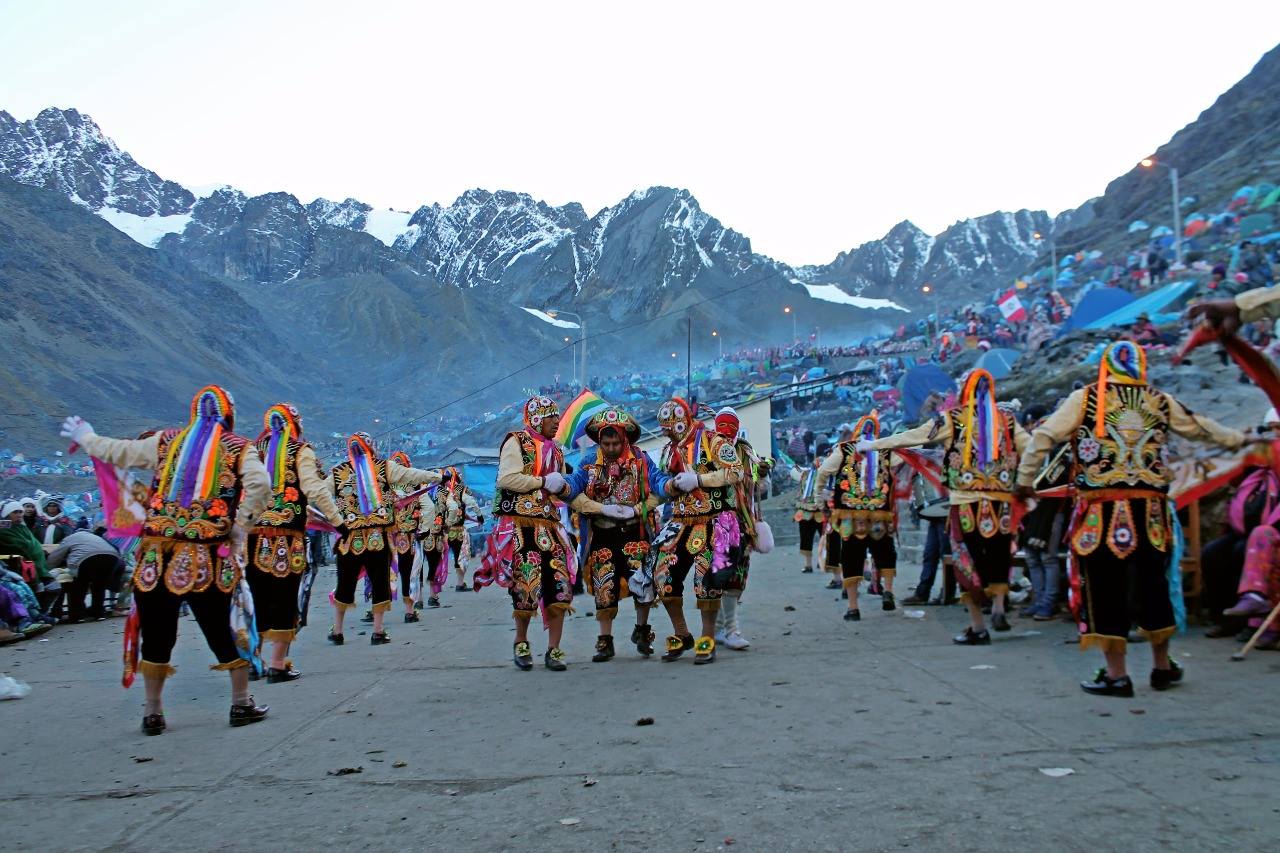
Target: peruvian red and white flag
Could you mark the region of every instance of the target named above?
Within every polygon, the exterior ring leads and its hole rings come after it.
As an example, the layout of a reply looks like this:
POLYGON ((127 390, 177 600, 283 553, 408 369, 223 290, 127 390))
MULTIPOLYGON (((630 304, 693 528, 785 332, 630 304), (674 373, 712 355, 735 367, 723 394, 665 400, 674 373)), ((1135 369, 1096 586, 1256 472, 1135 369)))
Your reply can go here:
POLYGON ((1011 289, 998 299, 998 307, 1004 319, 1010 322, 1021 322, 1027 320, 1027 313, 1015 291, 1011 289))

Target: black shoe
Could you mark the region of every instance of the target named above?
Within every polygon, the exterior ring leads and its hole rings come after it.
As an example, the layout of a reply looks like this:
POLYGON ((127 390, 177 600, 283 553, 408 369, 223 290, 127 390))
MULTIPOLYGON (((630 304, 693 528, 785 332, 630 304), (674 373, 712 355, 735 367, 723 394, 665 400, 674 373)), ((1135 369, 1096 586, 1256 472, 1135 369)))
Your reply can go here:
POLYGON ((374 620, 372 611, 370 610, 365 613, 361 618, 361 623, 372 623, 374 620))
POLYGON ((420 618, 417 612, 406 612, 404 615, 404 623, 415 623, 420 621, 420 618))
POLYGON ((455 587, 455 591, 460 592, 468 592, 468 587, 464 584, 459 583, 455 587))
POLYGON ((255 666, 249 666, 250 671, 248 677, 249 681, 257 681, 261 679, 262 675, 255 666))
POLYGON ((438 596, 430 596, 427 601, 427 606, 433 608, 437 608, 441 606, 438 596))
POLYGON ((905 606, 921 606, 928 605, 929 603, 928 599, 915 594, 914 594, 900 602, 905 606))
POLYGON ((1175 661, 1170 658, 1170 669, 1153 668, 1150 677, 1150 685, 1154 690, 1163 691, 1180 682, 1183 676, 1183 668, 1175 661))
POLYGON ((424 603, 420 600, 414 602, 413 609, 416 611, 421 611, 424 607, 424 603))
POLYGON ((141 729, 144 734, 150 736, 158 735, 164 732, 166 727, 165 718, 163 714, 152 714, 150 715, 145 715, 142 722, 141 729))
POLYGON ((1133 697, 1134 693, 1132 681, 1127 675, 1117 679, 1112 679, 1107 676, 1105 668, 1100 668, 1095 675, 1094 680, 1080 683, 1081 688, 1088 694, 1103 696, 1115 696, 1129 698, 1133 697))
POLYGON ((650 656, 654 653, 653 643, 656 638, 656 634, 653 631, 650 626, 637 624, 634 628, 631 637, 631 642, 636 646, 639 653, 646 657, 650 656))
POLYGON ((838 579, 833 578, 827 583, 827 588, 833 590, 841 587, 842 585, 838 579))
POLYGON ((277 683, 293 681, 301 677, 301 672, 295 669, 291 666, 287 666, 284 669, 268 668, 266 675, 266 681, 269 683, 277 683))
POLYGON ((976 633, 971 627, 967 627, 962 634, 958 635, 953 638, 953 643, 959 645, 989 645, 991 642, 990 634, 985 630, 976 633))
POLYGON ((565 655, 562 650, 556 648, 548 650, 544 655, 544 666, 549 670, 558 672, 567 670, 567 665, 564 663, 565 655))
POLYGON ((861 617, 860 610, 855 608, 847 610, 843 617, 844 621, 860 621, 861 617))
POLYGON ((882 595, 882 611, 894 611, 896 608, 896 604, 894 594, 890 591, 884 591, 882 595))
POLYGON ((692 635, 672 635, 667 638, 666 645, 667 651, 661 656, 661 660, 665 662, 671 662, 680 658, 684 652, 694 648, 695 641, 692 635))
POLYGON ((1006 615, 1004 612, 994 612, 991 620, 993 629, 998 632, 1004 632, 1012 629, 1006 615))
POLYGON ((334 633, 331 629, 327 637, 327 640, 334 645, 339 646, 344 645, 344 635, 340 633, 334 633))
POLYGON ((814 571, 812 567, 805 567, 803 568, 802 569, 802 573, 813 573, 813 570, 814 571))
POLYGON ((373 645, 390 644, 390 639, 388 634, 385 630, 382 632, 373 632, 370 636, 370 644, 373 645))
POLYGON ((613 658, 615 653, 612 635, 601 635, 598 639, 595 648, 595 653, 592 658, 592 662, 605 662, 613 658))
POLYGON ((716 651, 717 645, 714 638, 705 636, 699 638, 695 643, 694 648, 695 652, 694 665, 703 665, 713 663, 716 658, 716 651))
POLYGON ((513 660, 518 669, 525 671, 532 670, 533 664, 530 645, 526 642, 515 642, 513 649, 513 660))
POLYGON ((236 727, 247 725, 260 721, 267 716, 269 706, 257 706, 251 695, 247 704, 243 705, 230 705, 229 722, 231 726, 236 727))

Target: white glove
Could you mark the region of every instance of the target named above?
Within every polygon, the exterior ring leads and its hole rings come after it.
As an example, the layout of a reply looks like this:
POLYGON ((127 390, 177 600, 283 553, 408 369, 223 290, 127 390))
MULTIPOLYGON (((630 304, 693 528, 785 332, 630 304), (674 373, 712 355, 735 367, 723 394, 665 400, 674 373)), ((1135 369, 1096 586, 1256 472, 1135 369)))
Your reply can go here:
POLYGON ((855 449, 860 453, 865 453, 872 449, 873 441, 866 439, 861 439, 855 443, 855 449))
POLYGON ((63 423, 59 434, 64 438, 68 438, 75 444, 82 444, 84 439, 95 434, 93 428, 89 423, 78 416, 68 416, 63 423))
POLYGON ((241 526, 234 523, 229 538, 233 558, 237 561, 239 565, 244 566, 247 561, 247 531, 241 526))
POLYGON ((560 494, 564 489, 567 484, 563 475, 558 472, 552 472, 544 477, 544 488, 552 494, 560 494))
POLYGON ((620 505, 603 505, 601 512, 604 516, 617 520, 628 520, 635 517, 635 511, 632 507, 620 505))
POLYGON ((690 471, 685 471, 676 474, 673 479, 676 487, 680 491, 688 493, 698 488, 698 473, 690 471))

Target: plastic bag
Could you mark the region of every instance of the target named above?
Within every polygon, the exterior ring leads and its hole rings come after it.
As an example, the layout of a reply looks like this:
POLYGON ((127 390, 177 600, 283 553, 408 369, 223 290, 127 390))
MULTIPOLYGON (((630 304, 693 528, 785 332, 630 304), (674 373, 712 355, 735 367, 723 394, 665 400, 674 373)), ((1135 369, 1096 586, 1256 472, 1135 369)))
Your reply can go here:
POLYGON ((0 700, 20 699, 25 697, 30 694, 31 688, 28 684, 16 680, 7 676, 0 675, 0 700))

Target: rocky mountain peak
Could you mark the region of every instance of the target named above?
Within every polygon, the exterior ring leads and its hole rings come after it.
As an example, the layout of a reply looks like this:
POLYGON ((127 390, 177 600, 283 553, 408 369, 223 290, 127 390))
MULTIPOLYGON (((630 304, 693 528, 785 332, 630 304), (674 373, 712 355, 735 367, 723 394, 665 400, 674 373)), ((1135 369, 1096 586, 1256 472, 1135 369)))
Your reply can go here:
POLYGON ((0 172, 21 183, 53 189, 94 212, 107 208, 142 217, 180 215, 189 211, 195 199, 185 188, 142 167, 103 133, 91 117, 72 109, 47 108, 29 121, 19 122, 6 112, 0 111, 0 172))

